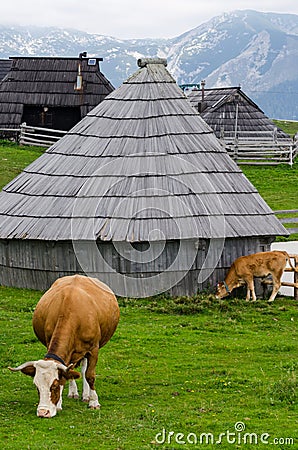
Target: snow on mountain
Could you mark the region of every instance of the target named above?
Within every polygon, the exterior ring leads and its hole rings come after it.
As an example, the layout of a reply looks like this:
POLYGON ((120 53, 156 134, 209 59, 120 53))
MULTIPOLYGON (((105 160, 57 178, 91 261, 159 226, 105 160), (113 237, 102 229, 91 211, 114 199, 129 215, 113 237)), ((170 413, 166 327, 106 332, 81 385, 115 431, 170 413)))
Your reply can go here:
POLYGON ((168 59, 168 68, 179 84, 199 83, 202 79, 206 79, 206 87, 233 86, 241 86, 244 92, 252 98, 264 111, 269 117, 298 120, 298 15, 270 13, 264 13, 248 10, 242 10, 223 14, 173 39, 144 39, 122 40, 109 36, 96 35, 70 29, 31 27, 0 27, 0 58, 22 55, 27 56, 78 56, 80 52, 87 51, 89 56, 97 56, 105 58, 100 68, 116 87, 137 69, 136 60, 141 56, 150 57, 163 57, 168 59))

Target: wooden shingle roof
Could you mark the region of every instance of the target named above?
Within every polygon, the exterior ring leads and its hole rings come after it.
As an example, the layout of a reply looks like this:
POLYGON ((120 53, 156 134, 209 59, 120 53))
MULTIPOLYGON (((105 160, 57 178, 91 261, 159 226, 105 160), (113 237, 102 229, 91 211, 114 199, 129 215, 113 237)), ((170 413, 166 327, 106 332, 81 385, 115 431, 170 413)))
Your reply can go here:
MULTIPOLYGON (((264 113, 257 104, 244 93, 240 87, 227 87, 221 88, 204 89, 204 105, 201 114, 202 118, 209 124, 219 138, 222 128, 226 132, 234 132, 236 125, 239 132, 255 132, 249 136, 259 137, 262 141, 263 137, 262 132, 273 132, 277 127, 277 138, 284 140, 285 139, 292 140, 289 136, 275 125, 264 113), (236 107, 239 109, 236 114, 236 107), (236 116, 237 114, 237 126, 236 123, 236 116)), ((202 99, 202 90, 192 90, 187 96, 191 104, 196 110, 201 109, 202 99)))
POLYGON ((5 76, 6 76, 10 69, 12 64, 12 61, 8 59, 0 59, 0 82, 2 81, 5 76))
POLYGON ((91 66, 88 58, 32 57, 12 57, 10 60, 11 68, 0 85, 0 127, 4 128, 7 127, 13 128, 21 124, 24 105, 36 106, 59 107, 80 107, 81 111, 81 117, 84 117, 90 110, 101 102, 114 88, 99 69, 98 58, 92 59, 93 63, 91 66), (83 83, 81 91, 75 89, 79 65, 80 63, 83 83))
POLYGON ((191 105, 166 69, 164 60, 149 60, 140 61, 140 69, 117 89, 110 94, 71 130, 4 188, 0 196, 0 238, 37 239, 48 240, 93 239, 134 242, 165 239, 286 235, 286 231, 253 186, 219 143, 212 130, 201 118, 191 105))

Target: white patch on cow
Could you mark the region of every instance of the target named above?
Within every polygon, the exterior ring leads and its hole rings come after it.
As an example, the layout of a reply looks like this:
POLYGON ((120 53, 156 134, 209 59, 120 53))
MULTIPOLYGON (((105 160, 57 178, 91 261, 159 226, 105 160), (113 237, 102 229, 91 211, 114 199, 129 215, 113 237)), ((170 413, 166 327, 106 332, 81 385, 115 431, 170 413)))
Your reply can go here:
POLYGON ((91 390, 86 378, 85 373, 86 375, 87 366, 88 362, 86 358, 84 358, 82 362, 81 372, 82 374, 83 386, 83 390, 82 399, 84 402, 88 402, 88 406, 92 409, 96 409, 100 408, 101 404, 100 406, 98 399, 98 396, 95 390, 91 390))
POLYGON ((60 411, 62 410, 62 395, 64 386, 62 385, 60 385, 60 398, 57 404, 57 410, 60 411))
POLYGON ((84 358, 82 362, 81 371, 83 383, 83 387, 82 400, 85 402, 89 402, 90 398, 90 387, 87 381, 86 380, 86 376, 85 376, 87 368, 87 358, 84 358))
MULTIPOLYGON (((57 406, 51 400, 51 387, 54 381, 59 379, 57 363, 53 361, 49 360, 40 360, 35 362, 36 372, 33 381, 37 388, 39 393, 39 403, 37 409, 37 415, 40 417, 54 417, 57 412, 57 406)), ((62 408, 62 401, 60 405, 62 408)), ((61 388, 59 393, 61 394, 61 388)))
POLYGON ((98 396, 95 390, 90 390, 89 404, 88 406, 92 409, 97 409, 101 406, 98 401, 98 396))

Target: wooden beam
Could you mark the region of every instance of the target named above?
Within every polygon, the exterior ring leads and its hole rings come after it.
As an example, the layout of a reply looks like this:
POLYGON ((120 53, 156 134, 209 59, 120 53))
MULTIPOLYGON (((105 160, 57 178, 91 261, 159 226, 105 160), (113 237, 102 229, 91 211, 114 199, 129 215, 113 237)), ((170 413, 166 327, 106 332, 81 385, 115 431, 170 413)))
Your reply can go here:
POLYGON ((282 282, 282 284, 281 282, 282 286, 286 286, 293 287, 297 289, 298 289, 298 282, 296 283, 295 281, 294 283, 290 282, 282 282))

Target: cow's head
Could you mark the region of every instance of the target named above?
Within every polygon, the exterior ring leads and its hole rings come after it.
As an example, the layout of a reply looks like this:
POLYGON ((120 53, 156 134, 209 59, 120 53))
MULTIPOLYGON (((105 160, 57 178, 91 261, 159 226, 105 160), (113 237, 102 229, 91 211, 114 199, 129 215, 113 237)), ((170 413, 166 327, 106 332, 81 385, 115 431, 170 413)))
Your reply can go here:
POLYGON ((72 365, 68 367, 62 364, 52 360, 40 360, 34 361, 27 362, 15 368, 8 368, 13 371, 20 371, 25 374, 31 376, 39 394, 39 403, 37 409, 37 417, 50 418, 55 416, 59 407, 60 398, 65 380, 68 379, 78 378, 81 376, 78 372, 71 370, 72 365))
POLYGON ((230 291, 226 283, 224 282, 219 282, 218 284, 217 282, 216 297, 216 298, 220 299, 225 297, 229 295, 230 293, 230 291))

